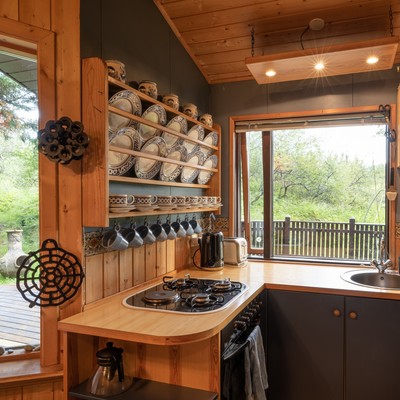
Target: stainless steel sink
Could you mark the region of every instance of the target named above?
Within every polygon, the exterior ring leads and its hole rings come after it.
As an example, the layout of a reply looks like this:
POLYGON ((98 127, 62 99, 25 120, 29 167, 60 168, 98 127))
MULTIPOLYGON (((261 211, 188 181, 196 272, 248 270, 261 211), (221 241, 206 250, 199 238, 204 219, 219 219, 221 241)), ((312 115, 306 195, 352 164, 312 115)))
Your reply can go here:
POLYGON ((400 290, 400 275, 391 273, 380 273, 376 271, 349 271, 341 275, 342 279, 350 283, 361 285, 363 286, 381 289, 400 290))

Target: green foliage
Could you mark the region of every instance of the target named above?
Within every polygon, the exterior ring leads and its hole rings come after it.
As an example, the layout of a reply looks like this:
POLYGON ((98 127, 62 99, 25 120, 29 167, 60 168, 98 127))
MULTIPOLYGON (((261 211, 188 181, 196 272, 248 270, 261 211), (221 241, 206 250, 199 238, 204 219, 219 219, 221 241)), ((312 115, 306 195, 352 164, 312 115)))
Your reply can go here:
POLYGON ((0 74, 0 117, 3 121, 0 125, 0 257, 6 253, 8 247, 6 230, 13 229, 23 229, 23 251, 28 252, 37 249, 39 244, 38 217, 39 200, 38 195, 38 154, 36 140, 33 140, 38 123, 19 116, 18 111, 26 111, 36 107, 35 96, 18 86, 15 82, 0 74))
MULTIPOLYGON (((376 165, 335 152, 327 152, 312 135, 305 135, 304 130, 274 131, 273 140, 274 155, 273 176, 273 212, 274 220, 282 220, 289 214, 292 220, 327 221, 338 221, 345 222, 354 217, 359 222, 384 223, 385 219, 385 164, 376 165)), ((262 153, 261 132, 247 134, 249 164, 250 210, 252 220, 263 220, 263 188, 262 153)), ((379 129, 376 134, 381 134, 379 129)), ((361 141, 358 145, 362 147, 361 141)))

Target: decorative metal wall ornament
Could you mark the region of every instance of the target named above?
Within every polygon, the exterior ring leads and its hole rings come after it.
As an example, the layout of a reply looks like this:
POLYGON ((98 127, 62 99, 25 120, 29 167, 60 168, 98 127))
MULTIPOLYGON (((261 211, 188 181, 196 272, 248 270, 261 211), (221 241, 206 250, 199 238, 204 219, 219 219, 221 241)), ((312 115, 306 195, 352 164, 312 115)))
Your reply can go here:
POLYGON ((43 243, 41 248, 35 252, 30 252, 27 257, 18 260, 19 268, 17 272, 17 280, 16 285, 23 298, 29 302, 29 307, 31 308, 36 305, 43 307, 60 305, 73 297, 77 292, 82 283, 84 276, 83 269, 76 256, 59 247, 56 241, 52 239, 47 239, 43 243))
POLYGON ((46 123, 45 128, 38 131, 38 150, 48 158, 49 160, 63 164, 67 164, 74 160, 78 160, 82 158, 85 150, 89 143, 89 138, 84 131, 83 123, 76 121, 73 122, 69 117, 65 117, 65 116, 56 121, 51 120, 46 123))

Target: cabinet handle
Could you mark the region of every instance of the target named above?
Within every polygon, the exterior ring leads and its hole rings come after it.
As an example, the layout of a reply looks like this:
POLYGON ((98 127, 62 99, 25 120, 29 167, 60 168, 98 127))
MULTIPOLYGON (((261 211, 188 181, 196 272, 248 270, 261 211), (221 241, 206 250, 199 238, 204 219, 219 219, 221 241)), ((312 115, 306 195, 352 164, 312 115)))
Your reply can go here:
POLYGON ((334 309, 332 312, 335 317, 340 317, 341 315, 341 311, 338 309, 334 309))
POLYGON ((354 311, 350 311, 348 315, 350 319, 354 320, 357 319, 358 316, 356 312, 354 311))

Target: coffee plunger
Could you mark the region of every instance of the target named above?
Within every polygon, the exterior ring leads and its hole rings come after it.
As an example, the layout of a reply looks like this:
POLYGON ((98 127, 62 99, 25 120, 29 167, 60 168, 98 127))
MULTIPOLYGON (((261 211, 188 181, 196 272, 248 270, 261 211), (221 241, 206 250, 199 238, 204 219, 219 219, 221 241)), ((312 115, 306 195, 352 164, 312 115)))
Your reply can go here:
POLYGON ((89 390, 91 394, 101 396, 112 396, 117 395, 127 390, 132 383, 132 378, 124 376, 122 356, 123 349, 119 348, 113 347, 113 342, 107 342, 107 347, 98 351, 96 354, 97 362, 98 366, 92 377, 89 381, 89 390))

